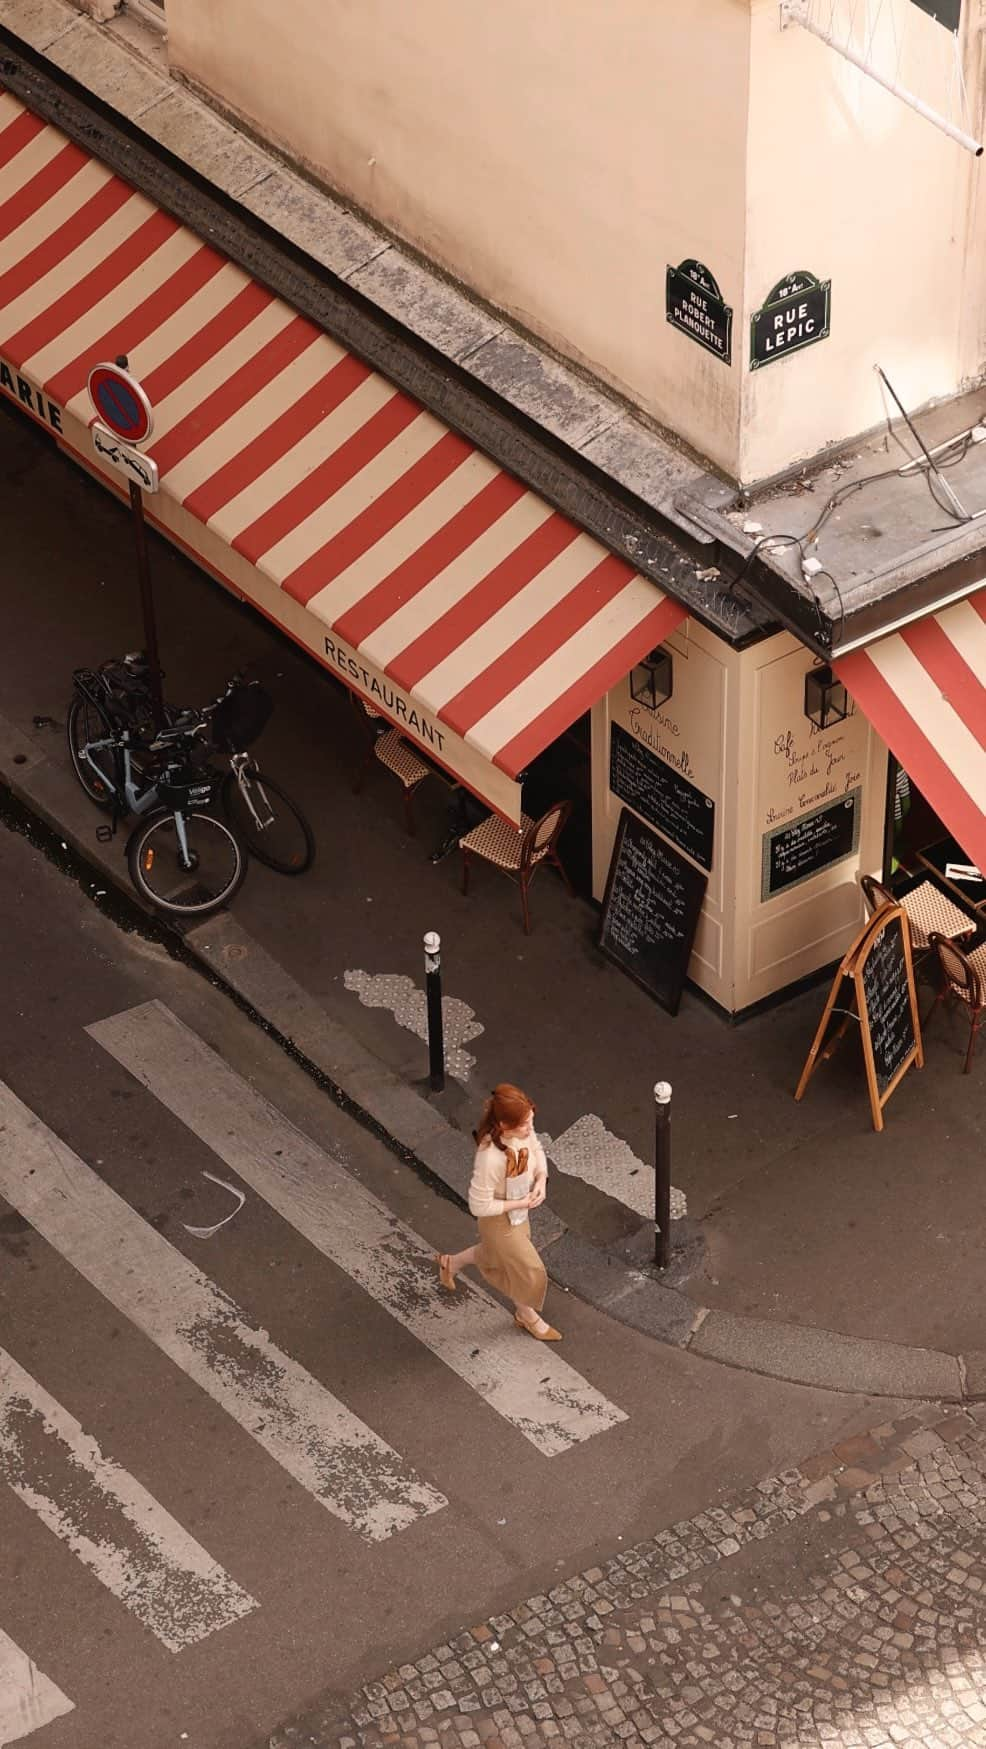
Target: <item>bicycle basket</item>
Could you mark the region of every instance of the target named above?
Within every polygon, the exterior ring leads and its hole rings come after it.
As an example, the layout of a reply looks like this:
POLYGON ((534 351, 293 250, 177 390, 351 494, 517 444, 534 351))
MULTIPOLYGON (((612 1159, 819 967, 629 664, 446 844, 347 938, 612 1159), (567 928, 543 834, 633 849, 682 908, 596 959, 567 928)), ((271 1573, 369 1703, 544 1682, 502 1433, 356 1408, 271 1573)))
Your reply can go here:
POLYGON ((258 682, 236 685, 214 711, 211 721, 211 735, 216 748, 227 753, 241 752, 259 737, 273 711, 273 700, 258 682))
POLYGON ((166 808, 179 810, 207 806, 213 799, 219 780, 217 774, 188 765, 168 767, 157 783, 157 793, 160 803, 166 808))

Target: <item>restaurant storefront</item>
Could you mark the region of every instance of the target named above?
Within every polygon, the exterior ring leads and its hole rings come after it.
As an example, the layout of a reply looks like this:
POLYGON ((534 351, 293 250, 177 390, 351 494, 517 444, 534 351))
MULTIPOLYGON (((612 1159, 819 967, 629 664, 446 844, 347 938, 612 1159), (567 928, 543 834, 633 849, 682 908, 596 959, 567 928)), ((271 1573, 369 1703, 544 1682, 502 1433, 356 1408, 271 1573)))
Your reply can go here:
POLYGON ((0 391, 118 495, 123 482, 94 448, 86 381, 92 365, 124 353, 156 410, 149 451, 159 467, 161 490, 147 501, 148 519, 225 586, 277 624, 438 767, 514 826, 526 812, 524 774, 573 724, 589 715, 592 893, 602 901, 621 814, 625 808, 707 881, 688 976, 728 1013, 741 1011, 838 959, 858 927, 862 909, 858 874, 883 867, 889 745, 912 772, 970 857, 986 860, 986 593, 940 615, 928 617, 944 668, 914 656, 911 633, 836 661, 856 708, 827 723, 812 713, 805 679, 818 669, 818 652, 774 625, 732 642, 358 356, 6 92, 0 100, 0 391))

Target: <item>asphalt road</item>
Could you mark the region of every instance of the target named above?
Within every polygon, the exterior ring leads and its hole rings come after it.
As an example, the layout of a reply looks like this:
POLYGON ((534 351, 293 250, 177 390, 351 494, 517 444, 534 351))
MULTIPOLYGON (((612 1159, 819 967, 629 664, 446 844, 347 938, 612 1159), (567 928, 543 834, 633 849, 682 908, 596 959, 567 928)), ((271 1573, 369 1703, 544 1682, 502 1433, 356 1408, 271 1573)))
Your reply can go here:
POLYGON ((153 943, 123 929, 30 842, 0 827, 0 904, 3 914, 0 1125, 0 1741, 32 1735, 39 1749, 160 1749, 177 1743, 237 1749, 328 1690, 340 1690, 620 1547, 891 1411, 891 1406, 782 1386, 680 1356, 555 1293, 548 1305, 566 1337, 561 1349, 538 1349, 489 1303, 465 1292, 454 1310, 437 1299, 423 1248, 464 1242, 471 1222, 334 1105, 226 996, 153 943), (236 1191, 246 1200, 211 1238, 192 1235, 237 1209, 236 1191))

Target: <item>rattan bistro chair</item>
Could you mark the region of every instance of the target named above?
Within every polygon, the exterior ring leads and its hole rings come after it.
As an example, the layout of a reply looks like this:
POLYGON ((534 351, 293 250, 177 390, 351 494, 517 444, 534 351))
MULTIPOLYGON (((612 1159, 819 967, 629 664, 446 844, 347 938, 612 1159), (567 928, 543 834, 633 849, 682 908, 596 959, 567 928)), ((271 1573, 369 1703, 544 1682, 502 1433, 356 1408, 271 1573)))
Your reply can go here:
POLYGON ((893 904, 897 903, 891 890, 873 876, 864 874, 859 877, 861 888, 871 916, 885 904, 893 904))
POLYGON ((414 835, 413 797, 417 789, 431 774, 431 770, 402 738, 396 728, 380 729, 381 715, 353 692, 351 697, 354 708, 364 730, 368 743, 366 752, 353 784, 353 793, 358 794, 362 789, 368 769, 374 758, 394 775, 402 786, 406 827, 409 835, 414 835))
POLYGON ((570 894, 574 891, 557 853, 557 842, 571 812, 571 802, 555 803, 537 822, 522 813, 520 830, 493 813, 458 841, 462 857, 462 892, 468 893, 470 858, 477 856, 491 863, 519 881, 525 934, 531 933, 528 897, 528 889, 536 868, 543 862, 550 862, 558 869, 570 894))
POLYGON ((977 1036, 986 1014, 986 941, 967 954, 952 939, 934 932, 929 940, 937 955, 941 971, 941 987, 926 1021, 925 1026, 939 1005, 960 1002, 967 1007, 970 1025, 969 1041, 963 1072, 969 1073, 977 1036))

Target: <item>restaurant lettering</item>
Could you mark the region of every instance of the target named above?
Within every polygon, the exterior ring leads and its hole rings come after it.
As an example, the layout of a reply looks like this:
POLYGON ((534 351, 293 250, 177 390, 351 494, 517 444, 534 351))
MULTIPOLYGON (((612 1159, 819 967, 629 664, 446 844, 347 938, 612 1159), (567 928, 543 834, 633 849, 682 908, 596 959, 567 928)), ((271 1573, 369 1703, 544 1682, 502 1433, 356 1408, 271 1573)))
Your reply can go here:
POLYGON ((761 309, 751 317, 751 369, 757 369, 788 353, 800 350, 827 337, 830 331, 831 281, 820 282, 812 273, 798 271, 774 286, 761 309))
POLYGON ((694 777, 694 771, 687 750, 670 748, 662 737, 661 729, 677 738, 681 734, 678 725, 660 713, 655 713, 648 710, 646 715, 638 708, 632 707, 628 714, 629 727, 634 737, 656 752, 677 770, 687 777, 694 777))
POLYGON ((4 359, 0 356, 0 388, 7 397, 57 432, 62 433, 62 413, 60 408, 24 378, 4 359))
POLYGON ((445 736, 443 730, 432 720, 419 712, 401 692, 385 679, 378 678, 356 658, 327 635, 324 639, 324 654, 341 672, 359 685, 367 696, 418 737, 441 752, 444 748, 445 736))

